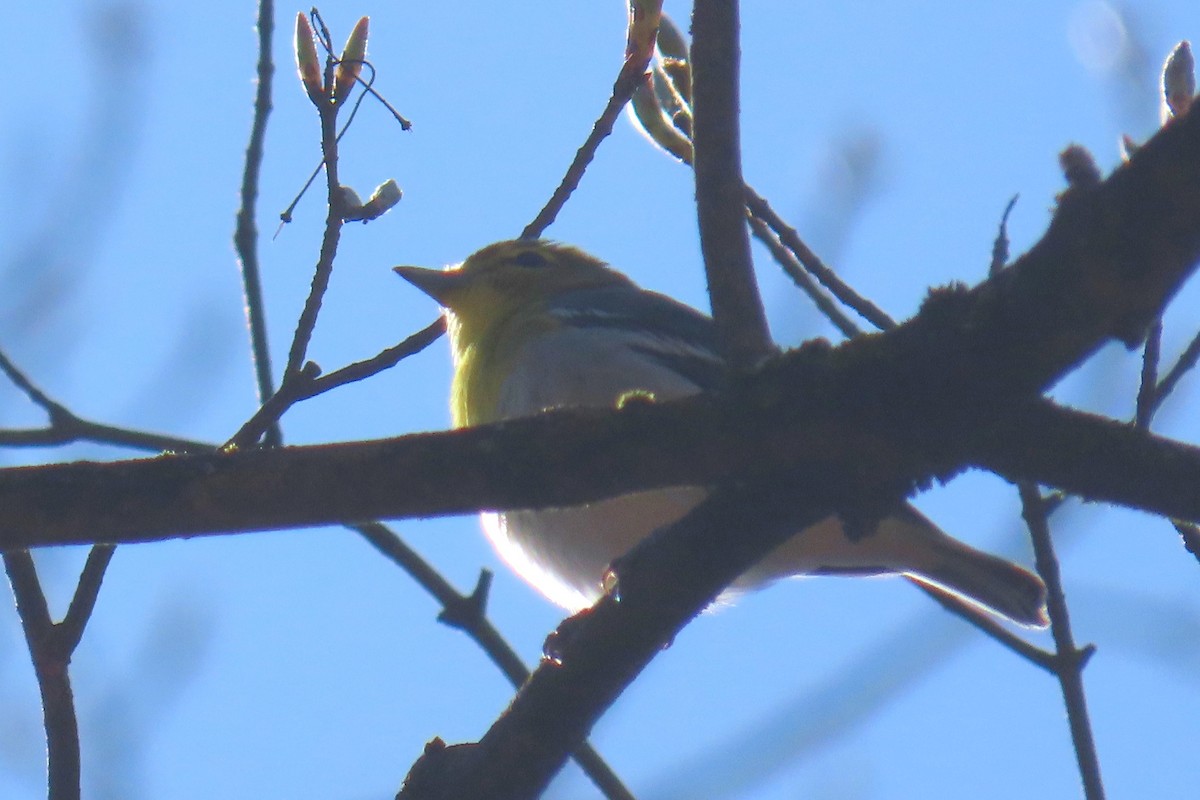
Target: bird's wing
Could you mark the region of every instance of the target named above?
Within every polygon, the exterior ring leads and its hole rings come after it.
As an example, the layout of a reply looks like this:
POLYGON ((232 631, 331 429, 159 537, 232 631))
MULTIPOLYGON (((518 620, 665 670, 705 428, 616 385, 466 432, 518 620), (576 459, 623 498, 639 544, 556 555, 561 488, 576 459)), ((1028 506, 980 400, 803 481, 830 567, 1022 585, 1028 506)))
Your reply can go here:
POLYGON ((547 310, 560 323, 557 327, 538 336, 522 347, 500 392, 498 411, 501 417, 524 416, 550 408, 573 406, 611 406, 632 392, 647 392, 662 401, 721 387, 725 367, 716 352, 712 319, 663 295, 627 287, 610 287, 569 293, 555 300, 547 310))

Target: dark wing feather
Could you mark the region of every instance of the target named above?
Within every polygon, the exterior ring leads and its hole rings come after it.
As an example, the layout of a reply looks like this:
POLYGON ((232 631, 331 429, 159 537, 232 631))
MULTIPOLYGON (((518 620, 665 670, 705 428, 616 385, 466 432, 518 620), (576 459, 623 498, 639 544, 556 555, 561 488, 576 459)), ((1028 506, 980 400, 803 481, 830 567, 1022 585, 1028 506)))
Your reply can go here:
POLYGON ((704 391, 718 391, 725 383, 725 369, 717 349, 714 323, 711 318, 690 307, 658 293, 625 286, 610 286, 566 293, 555 299, 549 310, 558 319, 576 328, 609 328, 638 331, 646 335, 646 340, 629 346, 639 353, 682 375, 704 391))

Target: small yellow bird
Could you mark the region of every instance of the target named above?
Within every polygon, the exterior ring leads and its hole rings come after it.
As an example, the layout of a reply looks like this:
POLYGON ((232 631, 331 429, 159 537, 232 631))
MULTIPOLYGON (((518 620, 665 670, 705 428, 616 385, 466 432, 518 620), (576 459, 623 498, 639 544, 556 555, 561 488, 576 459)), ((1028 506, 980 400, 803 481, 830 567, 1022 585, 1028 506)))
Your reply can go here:
MULTIPOLYGON (((516 240, 492 244, 445 271, 400 265, 395 271, 444 307, 455 367, 451 395, 453 424, 461 427, 532 415, 548 409, 567 407, 611 407, 633 391, 665 401, 716 388, 726 372, 717 351, 713 321, 696 310, 646 289, 579 249, 540 240, 516 240)), ((901 574, 916 582, 935 585, 1024 626, 1045 627, 1045 586, 1036 575, 1014 564, 960 543, 908 506, 880 523, 875 534, 852 542, 837 517, 828 517, 787 542, 736 581, 732 591, 759 587, 782 577, 822 574, 865 575, 901 574)), ((573 612, 592 605, 603 594, 602 579, 610 563, 655 529, 679 519, 705 497, 705 488, 680 487, 640 492, 576 507, 482 514, 484 530, 501 556, 519 575, 555 603, 573 612)))

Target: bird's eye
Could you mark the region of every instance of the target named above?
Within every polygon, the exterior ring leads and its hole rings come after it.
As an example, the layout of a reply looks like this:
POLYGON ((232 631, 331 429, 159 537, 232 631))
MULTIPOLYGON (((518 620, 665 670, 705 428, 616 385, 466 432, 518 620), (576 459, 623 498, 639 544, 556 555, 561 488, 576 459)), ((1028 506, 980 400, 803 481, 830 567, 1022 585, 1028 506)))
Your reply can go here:
POLYGON ((535 250, 528 250, 518 253, 513 260, 518 266, 529 268, 536 268, 545 267, 548 262, 543 254, 535 250))

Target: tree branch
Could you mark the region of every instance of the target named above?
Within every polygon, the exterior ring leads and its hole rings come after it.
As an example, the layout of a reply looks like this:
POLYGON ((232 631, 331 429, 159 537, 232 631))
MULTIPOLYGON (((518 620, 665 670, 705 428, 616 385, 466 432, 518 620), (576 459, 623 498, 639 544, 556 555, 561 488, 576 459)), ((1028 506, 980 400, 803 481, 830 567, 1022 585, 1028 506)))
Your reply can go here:
MULTIPOLYGON (((343 224, 344 203, 338 176, 338 147, 337 117, 340 107, 328 96, 314 102, 318 111, 321 128, 321 144, 327 184, 327 217, 319 256, 309 293, 297 324, 289 351, 283 379, 284 384, 300 371, 313 333, 324 296, 329 284, 343 224)), ((334 61, 328 58, 325 70, 325 86, 332 86, 334 61)))
POLYGON ((547 658, 517 694, 509 708, 477 744, 430 750, 414 767, 397 797, 427 800, 507 800, 536 797, 601 714, 689 619, 711 602, 721 589, 775 545, 825 514, 819 494, 810 494, 807 487, 756 482, 721 486, 682 519, 639 544, 614 567, 619 576, 616 589, 590 609, 566 621, 547 642, 547 658), (799 511, 795 502, 798 489, 808 509, 799 511))
POLYGON ((814 277, 839 301, 853 310, 879 330, 890 330, 896 326, 895 321, 868 299, 859 294, 813 252, 800 237, 798 232, 778 215, 765 198, 759 194, 748 184, 745 188, 747 210, 752 219, 757 219, 775 232, 781 244, 789 250, 807 273, 814 277))
POLYGON ((3 560, 32 662, 42 701, 43 718, 47 748, 48 797, 52 800, 79 800, 81 791, 81 765, 78 726, 68 668, 71 652, 56 631, 31 555, 26 550, 3 553, 3 560))
POLYGON ((620 113, 644 79, 646 69, 654 52, 653 32, 657 30, 658 10, 650 20, 641 21, 638 10, 630 3, 631 12, 627 56, 613 85, 610 97, 588 136, 580 147, 556 189, 546 204, 520 234, 521 239, 537 239, 553 223, 577 187, 603 140, 610 135, 620 113), (643 42, 638 35, 646 22, 652 22, 649 39, 643 42))
POLYGON ((694 163, 697 209, 701 243, 715 324, 723 353, 730 366, 746 371, 772 352, 772 343, 753 271, 745 215, 745 186, 741 169, 738 86, 740 53, 738 0, 697 0, 694 6, 692 58, 693 64, 694 163))
MULTIPOLYGON (((471 595, 463 595, 391 530, 380 523, 365 523, 351 526, 381 553, 402 568, 428 593, 443 606, 437 620, 451 627, 458 628, 471 638, 502 672, 516 690, 529 678, 530 673, 514 650, 488 620, 485 613, 486 596, 491 574, 483 570, 478 585, 471 595)), ((580 767, 609 800, 633 800, 633 796, 593 747, 585 741, 574 751, 573 756, 580 767)))
POLYGON ((1077 649, 1074 641, 1057 559, 1053 547, 1043 498, 1036 486, 1023 481, 1018 486, 1024 517, 1029 528, 1034 549, 1037 569, 1047 586, 1047 602, 1055 648, 1054 672, 1059 681, 1067 710, 1069 724, 1083 786, 1087 800, 1103 800, 1104 796, 1098 759, 1082 682, 1082 671, 1094 648, 1077 649))
POLYGON ((104 465, 78 464, 0 470, 0 547, 88 541, 135 541, 168 536, 506 508, 581 502, 640 488, 713 483, 736 475, 780 468, 817 470, 867 463, 905 488, 971 464, 1070 490, 1083 496, 1131 505, 1182 519, 1200 519, 1196 483, 1198 450, 1029 401, 1112 335, 1131 338, 1153 321, 1200 256, 1200 113, 1165 127, 1103 185, 1086 193, 1069 192, 1044 239, 1014 264, 972 290, 938 291, 918 316, 887 334, 859 338, 834 349, 815 344, 784 355, 719 398, 699 397, 664 405, 629 403, 624 410, 558 413, 481 429, 374 442, 288 449, 277 452, 187 456, 104 465), (1087 458, 1051 449, 1084 434, 1087 458), (1151 470, 1134 484, 1130 462, 1118 467, 1116 451, 1151 470), (1030 414, 1041 414, 1037 438, 1021 431, 1030 414))
POLYGON ((904 452, 910 443, 889 444, 838 415, 835 399, 801 422, 783 420, 786 397, 774 409, 740 408, 705 398, 618 411, 557 412, 492 426, 366 442, 133 460, 104 464, 84 463, 0 469, 0 549, 101 542, 143 542, 182 537, 341 523, 378 518, 407 518, 468 513, 481 508, 507 509, 579 504, 631 491, 677 485, 706 485, 742 475, 778 470, 814 473, 866 463, 883 472, 925 468, 920 478, 949 474, 956 466, 977 465, 1013 480, 1025 479, 1064 489, 1087 499, 1120 504, 1179 519, 1200 521, 1200 449, 1129 429, 1128 425, 1039 402, 999 416, 987 426, 904 452))
MULTIPOLYGON (((274 68, 272 52, 272 40, 274 29, 274 0, 259 0, 257 21, 258 45, 257 82, 252 126, 246 151, 240 195, 241 203, 236 218, 234 241, 243 282, 245 309, 251 337, 251 352, 260 404, 265 402, 274 392, 265 314, 259 269, 256 211, 267 121, 272 107, 272 92, 274 68)), ((267 432, 265 442, 267 446, 279 446, 282 442, 281 430, 276 423, 267 432)))

